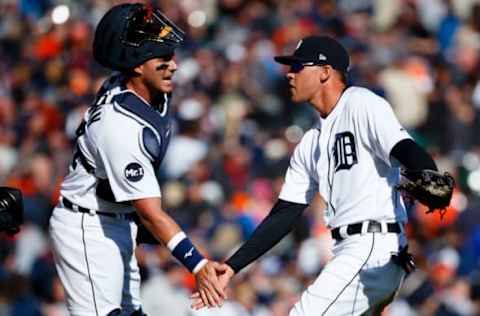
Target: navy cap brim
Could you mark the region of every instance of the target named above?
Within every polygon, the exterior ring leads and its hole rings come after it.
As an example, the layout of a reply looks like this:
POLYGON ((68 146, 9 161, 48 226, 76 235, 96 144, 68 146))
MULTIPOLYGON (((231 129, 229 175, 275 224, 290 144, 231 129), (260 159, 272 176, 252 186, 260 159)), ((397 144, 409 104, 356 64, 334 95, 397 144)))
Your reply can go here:
POLYGON ((297 57, 292 55, 287 55, 289 56, 275 56, 274 59, 277 62, 281 64, 288 65, 290 65, 295 62, 300 62, 304 63, 309 62, 312 60, 308 60, 297 57))

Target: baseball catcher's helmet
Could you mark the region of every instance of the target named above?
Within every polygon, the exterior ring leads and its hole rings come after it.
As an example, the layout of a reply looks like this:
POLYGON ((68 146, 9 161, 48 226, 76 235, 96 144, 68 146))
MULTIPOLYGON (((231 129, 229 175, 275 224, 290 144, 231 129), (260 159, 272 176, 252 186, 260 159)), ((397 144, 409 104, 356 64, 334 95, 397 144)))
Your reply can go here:
POLYGON ((157 9, 150 6, 139 3, 127 3, 119 5, 113 7, 103 16, 96 29, 93 46, 93 53, 95 60, 105 67, 119 71, 132 69, 150 59, 160 57, 171 55, 174 53, 174 49, 180 45, 184 37, 184 32, 157 9))

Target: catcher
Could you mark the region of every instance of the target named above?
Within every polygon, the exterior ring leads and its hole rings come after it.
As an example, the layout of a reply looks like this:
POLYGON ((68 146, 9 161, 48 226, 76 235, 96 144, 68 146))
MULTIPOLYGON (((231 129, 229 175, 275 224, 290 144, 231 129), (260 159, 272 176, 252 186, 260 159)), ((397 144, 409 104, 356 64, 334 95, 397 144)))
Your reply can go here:
POLYGON ((8 187, 0 187, 0 231, 5 232, 11 236, 19 232, 20 226, 23 222, 23 203, 22 194, 20 190, 14 188, 8 187))
POLYGON ((174 89, 173 76, 177 69, 174 52, 184 40, 185 33, 159 10, 152 5, 137 3, 124 3, 112 7, 102 18, 96 28, 93 44, 93 55, 97 63, 115 72, 103 84, 78 129, 75 149, 69 171, 61 185, 59 202, 52 212, 49 229, 55 256, 55 265, 65 290, 69 313, 74 316, 91 316, 144 315, 140 299, 140 271, 135 255, 137 231, 139 227, 134 221, 142 223, 138 240, 142 243, 142 230, 159 242, 163 243, 171 252, 195 277, 196 283, 204 297, 214 305, 221 305, 224 295, 223 290, 218 284, 216 273, 219 264, 205 258, 197 249, 181 228, 163 208, 158 175, 158 171, 168 146, 173 129, 173 109, 169 104, 174 89))

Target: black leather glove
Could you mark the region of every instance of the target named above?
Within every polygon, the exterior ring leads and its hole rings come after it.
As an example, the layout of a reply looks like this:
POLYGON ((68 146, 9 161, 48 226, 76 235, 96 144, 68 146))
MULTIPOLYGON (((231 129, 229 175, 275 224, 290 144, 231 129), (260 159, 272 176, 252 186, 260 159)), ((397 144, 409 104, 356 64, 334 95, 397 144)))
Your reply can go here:
POLYGON ((0 231, 3 231, 10 235, 13 235, 19 232, 20 226, 23 222, 23 199, 21 191, 17 189, 9 187, 0 187, 0 231))

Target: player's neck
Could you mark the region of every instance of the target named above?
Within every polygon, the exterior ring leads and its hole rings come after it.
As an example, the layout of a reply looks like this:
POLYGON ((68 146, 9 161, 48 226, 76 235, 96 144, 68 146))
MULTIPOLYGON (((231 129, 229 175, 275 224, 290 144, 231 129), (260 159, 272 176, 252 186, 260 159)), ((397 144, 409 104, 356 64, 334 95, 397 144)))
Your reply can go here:
POLYGON ((335 85, 332 87, 326 87, 320 90, 310 102, 312 105, 319 113, 322 118, 326 118, 333 110, 337 105, 339 100, 345 89, 345 85, 335 85))
POLYGON ((134 77, 128 79, 126 83, 127 88, 133 91, 141 97, 152 106, 158 106, 158 105, 164 97, 164 93, 160 91, 156 90, 149 89, 147 85, 139 78, 134 77))
POLYGON ((126 85, 128 89, 133 91, 141 97, 150 104, 152 99, 152 96, 150 90, 139 77, 131 77, 127 80, 126 85))

